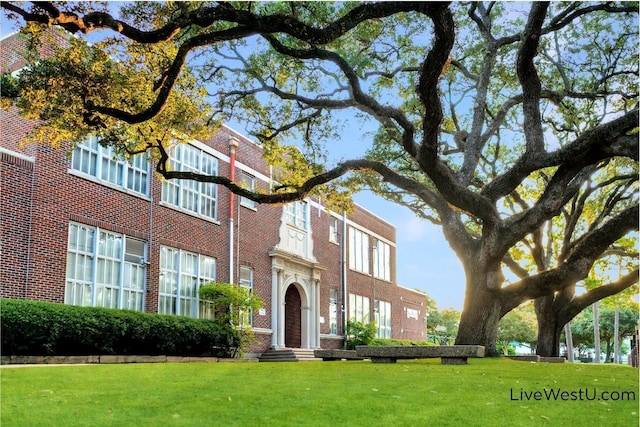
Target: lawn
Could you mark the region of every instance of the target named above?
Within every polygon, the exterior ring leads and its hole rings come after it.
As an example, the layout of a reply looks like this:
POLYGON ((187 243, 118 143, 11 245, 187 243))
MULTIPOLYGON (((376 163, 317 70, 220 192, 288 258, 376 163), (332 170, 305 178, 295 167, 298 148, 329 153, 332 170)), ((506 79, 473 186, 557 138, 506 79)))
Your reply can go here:
POLYGON ((442 365, 436 360, 400 361, 396 364, 374 364, 367 362, 243 363, 136 364, 9 368, 1 368, 1 423, 2 427, 21 426, 412 426, 530 426, 543 425, 574 426, 597 425, 620 426, 638 425, 638 370, 627 366, 529 363, 498 359, 474 359, 466 366, 442 365))

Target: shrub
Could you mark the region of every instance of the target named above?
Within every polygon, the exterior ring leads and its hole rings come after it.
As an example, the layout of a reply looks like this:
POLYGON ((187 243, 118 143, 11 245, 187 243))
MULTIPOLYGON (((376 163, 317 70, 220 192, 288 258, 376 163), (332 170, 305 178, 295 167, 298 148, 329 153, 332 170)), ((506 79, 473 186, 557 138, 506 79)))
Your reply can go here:
POLYGON ((345 348, 352 350, 358 345, 369 345, 374 340, 377 330, 375 321, 367 323, 355 321, 348 321, 346 327, 347 343, 345 348))
POLYGON ((240 334, 230 325, 223 325, 204 319, 195 319, 179 316, 151 314, 124 310, 74 306, 37 301, 0 299, 1 351, 2 355, 106 355, 121 354, 232 357, 240 344, 240 334))
POLYGON ((201 301, 207 301, 213 303, 215 308, 215 317, 214 321, 221 323, 230 323, 237 326, 242 326, 242 320, 243 314, 262 308, 265 305, 263 300, 247 288, 242 286, 225 283, 220 283, 213 282, 203 285, 199 289, 199 296, 201 301))
POLYGON ((212 303, 215 312, 213 321, 223 326, 232 325, 237 328, 237 333, 240 339, 240 345, 236 348, 240 354, 256 341, 251 327, 246 327, 251 324, 248 318, 252 315, 254 310, 258 310, 264 306, 264 301, 249 289, 242 286, 226 283, 212 282, 199 287, 199 300, 212 303))

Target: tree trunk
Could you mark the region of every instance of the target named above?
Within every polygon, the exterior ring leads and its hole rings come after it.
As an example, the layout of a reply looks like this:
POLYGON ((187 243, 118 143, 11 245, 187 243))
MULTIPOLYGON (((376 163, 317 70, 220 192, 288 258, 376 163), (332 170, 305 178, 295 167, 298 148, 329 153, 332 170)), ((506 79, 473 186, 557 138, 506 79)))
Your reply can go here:
POLYGON ((594 363, 600 363, 601 350, 600 345, 600 338, 599 321, 598 304, 597 300, 592 306, 593 313, 594 333, 594 363))
POLYGON ((538 325, 538 336, 537 341, 536 354, 545 357, 559 357, 560 339, 562 331, 564 325, 559 325, 557 315, 554 310, 554 295, 548 295, 536 299, 534 303, 538 325))
POLYGON ((614 358, 613 363, 620 363, 620 357, 619 322, 619 309, 616 303, 616 306, 614 316, 614 358))
POLYGON ((566 322, 565 327, 564 326, 565 332, 567 351, 567 361, 570 362, 574 362, 574 349, 570 322, 566 322))
POLYGON ((611 363, 611 357, 613 350, 613 348, 611 340, 607 338, 606 343, 605 359, 605 363, 611 363))
POLYGON ((465 304, 462 312, 457 336, 455 342, 456 345, 483 345, 485 348, 485 356, 499 356, 501 352, 497 348, 496 344, 498 325, 500 319, 502 315, 501 311, 502 303, 498 289, 494 290, 487 288, 487 274, 471 274, 467 273, 467 291, 465 297, 465 304))

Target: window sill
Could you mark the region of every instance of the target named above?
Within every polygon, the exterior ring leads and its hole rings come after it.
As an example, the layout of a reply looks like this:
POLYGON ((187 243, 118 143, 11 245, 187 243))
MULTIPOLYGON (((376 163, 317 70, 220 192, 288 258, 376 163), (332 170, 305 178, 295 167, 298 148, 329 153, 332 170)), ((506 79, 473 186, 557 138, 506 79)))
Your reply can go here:
POLYGON ((151 198, 149 196, 106 181, 100 179, 91 175, 86 174, 73 169, 67 169, 68 174, 94 183, 114 190, 131 196, 139 198, 146 201, 151 201, 151 198))
POLYGON ((198 214, 162 201, 157 205, 164 207, 174 210, 174 211, 182 213, 198 219, 212 223, 218 225, 222 224, 218 220, 198 214))
POLYGON ((247 209, 252 211, 257 212, 257 208, 258 207, 249 205, 242 203, 240 203, 240 206, 247 209))

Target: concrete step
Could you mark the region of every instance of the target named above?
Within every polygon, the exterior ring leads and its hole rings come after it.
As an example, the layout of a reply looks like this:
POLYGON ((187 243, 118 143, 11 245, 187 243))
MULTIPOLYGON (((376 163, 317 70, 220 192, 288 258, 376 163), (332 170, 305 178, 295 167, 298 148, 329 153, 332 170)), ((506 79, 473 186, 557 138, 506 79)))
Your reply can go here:
POLYGON ((314 356, 314 349, 309 349, 287 348, 288 349, 274 350, 268 350, 259 357, 259 362, 289 362, 312 361, 318 361, 323 360, 314 356))

